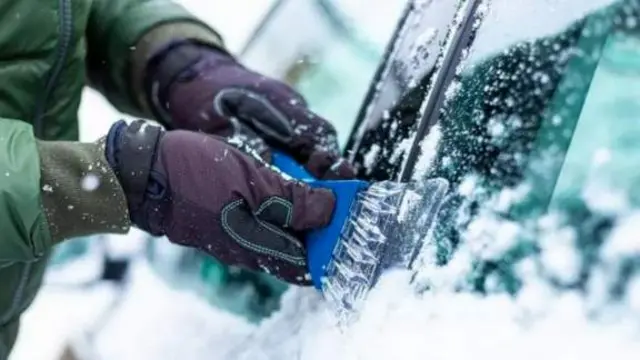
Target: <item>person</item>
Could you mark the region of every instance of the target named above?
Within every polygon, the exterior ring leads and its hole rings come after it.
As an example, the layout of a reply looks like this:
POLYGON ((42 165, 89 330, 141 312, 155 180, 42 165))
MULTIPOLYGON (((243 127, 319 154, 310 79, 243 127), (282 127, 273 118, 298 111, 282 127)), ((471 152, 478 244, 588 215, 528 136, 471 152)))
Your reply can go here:
POLYGON ((335 199, 328 190, 312 189, 281 174, 270 165, 272 148, 287 152, 319 178, 332 179, 354 177, 354 169, 340 157, 334 128, 325 120, 310 111, 302 97, 287 85, 244 67, 224 46, 222 38, 211 28, 171 0, 8 0, 2 14, 0 85, 0 241, 0 358, 7 358, 18 333, 20 316, 36 296, 52 248, 66 239, 101 233, 125 233, 133 226, 176 243, 201 250, 228 264, 268 273, 292 284, 309 285, 302 232, 324 226, 331 218, 335 199), (96 143, 78 143, 77 109, 85 83, 99 91, 119 110, 144 119, 157 120, 165 129, 144 120, 117 123, 96 143))

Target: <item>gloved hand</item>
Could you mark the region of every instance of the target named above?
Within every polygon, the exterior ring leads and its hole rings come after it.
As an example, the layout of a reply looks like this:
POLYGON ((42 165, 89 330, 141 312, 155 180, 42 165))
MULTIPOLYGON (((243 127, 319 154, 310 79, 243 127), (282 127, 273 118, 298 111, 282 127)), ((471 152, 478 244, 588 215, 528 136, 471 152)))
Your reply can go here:
POLYGON ((173 242, 202 250, 228 265, 235 265, 272 274, 287 282, 302 285, 310 285, 304 239, 300 234, 305 231, 322 227, 330 221, 336 199, 330 191, 322 189, 312 189, 300 182, 287 180, 267 164, 244 153, 227 143, 221 138, 200 133, 178 130, 166 132, 141 120, 128 125, 121 120, 110 129, 106 142, 106 156, 125 192, 131 219, 136 226, 156 236, 166 236, 173 242))
POLYGON ((329 122, 310 111, 302 97, 286 84, 256 73, 244 67, 231 56, 221 50, 191 43, 180 42, 169 46, 152 58, 147 67, 146 85, 150 100, 158 114, 170 127, 204 132, 231 138, 236 142, 242 142, 256 150, 266 161, 270 161, 269 147, 277 148, 292 156, 315 176, 322 179, 352 178, 356 174, 351 165, 340 157, 335 128, 329 122))

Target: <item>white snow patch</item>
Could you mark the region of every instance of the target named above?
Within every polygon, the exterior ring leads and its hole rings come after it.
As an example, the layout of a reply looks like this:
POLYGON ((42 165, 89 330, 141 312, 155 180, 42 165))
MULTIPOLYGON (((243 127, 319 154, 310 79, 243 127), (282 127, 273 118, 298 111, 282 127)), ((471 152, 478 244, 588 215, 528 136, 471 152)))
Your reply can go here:
POLYGON ((590 209, 603 213, 612 214, 620 214, 629 211, 630 206, 628 196, 625 191, 613 189, 611 187, 601 184, 596 181, 589 181, 584 187, 582 194, 582 198, 590 209))
POLYGON ((440 125, 435 125, 430 131, 428 135, 420 142, 420 155, 416 164, 415 163, 414 171, 411 178, 418 181, 424 179, 424 177, 430 169, 437 156, 438 147, 441 137, 440 125))
POLYGON ((565 283, 573 282, 578 279, 582 260, 576 249, 576 233, 574 228, 567 227, 554 231, 543 234, 538 241, 541 248, 541 262, 547 272, 551 275, 565 283))
POLYGON ((391 156, 389 161, 392 163, 397 163, 401 156, 403 156, 408 153, 410 149, 413 142, 414 136, 413 136, 406 138, 399 142, 395 147, 394 151, 391 156))
POLYGON ((81 186, 84 191, 91 192, 95 191, 100 185, 100 179, 96 174, 90 173, 88 174, 82 178, 81 183, 82 181, 81 186))
POLYGON ((372 145, 369 151, 364 155, 363 164, 368 171, 369 171, 374 168, 373 167, 380 154, 381 148, 378 144, 373 144, 375 145, 372 145))
POLYGON ((625 255, 634 254, 640 256, 640 241, 639 237, 640 231, 640 211, 636 211, 621 219, 617 226, 615 227, 601 251, 604 258, 610 261, 614 261, 625 255))

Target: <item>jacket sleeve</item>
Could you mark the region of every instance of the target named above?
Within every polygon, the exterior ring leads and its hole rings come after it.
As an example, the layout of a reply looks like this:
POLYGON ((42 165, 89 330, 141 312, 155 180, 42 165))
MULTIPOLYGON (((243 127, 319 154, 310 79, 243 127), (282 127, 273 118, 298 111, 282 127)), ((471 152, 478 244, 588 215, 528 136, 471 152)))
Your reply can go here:
POLYGON ((0 230, 0 261, 30 261, 43 255, 56 243, 68 238, 99 233, 126 233, 130 226, 124 194, 104 157, 101 143, 87 144, 75 142, 47 142, 35 140, 31 126, 21 121, 0 118, 0 230))
POLYGON ((137 116, 152 118, 142 94, 142 83, 144 68, 147 60, 153 52, 171 40, 183 38, 196 40, 213 46, 222 47, 222 40, 217 33, 182 7, 171 0, 93 0, 92 7, 87 26, 87 71, 90 85, 102 93, 119 110, 137 116))
POLYGON ((29 260, 42 254, 51 240, 45 216, 41 206, 40 187, 39 159, 36 146, 31 127, 24 123, 14 120, 0 119, 0 228, 3 232, 0 236, 0 260, 5 261, 29 260))

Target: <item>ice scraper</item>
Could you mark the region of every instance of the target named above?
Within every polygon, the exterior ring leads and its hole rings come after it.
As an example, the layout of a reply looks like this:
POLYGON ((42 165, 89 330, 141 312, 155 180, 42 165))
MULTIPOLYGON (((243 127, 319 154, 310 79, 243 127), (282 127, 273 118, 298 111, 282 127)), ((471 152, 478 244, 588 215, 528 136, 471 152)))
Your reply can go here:
POLYGON ((360 180, 319 180, 312 177, 303 167, 290 157, 277 151, 273 155, 273 165, 283 172, 314 187, 331 189, 337 199, 332 220, 326 227, 305 234, 309 269, 314 286, 321 291, 341 321, 353 319, 366 297, 368 292, 376 283, 381 273, 390 268, 410 268, 420 249, 424 238, 431 228, 448 189, 448 182, 443 179, 432 179, 418 183, 404 183, 389 181, 371 183, 360 180))

